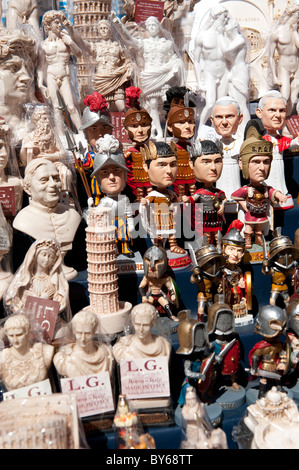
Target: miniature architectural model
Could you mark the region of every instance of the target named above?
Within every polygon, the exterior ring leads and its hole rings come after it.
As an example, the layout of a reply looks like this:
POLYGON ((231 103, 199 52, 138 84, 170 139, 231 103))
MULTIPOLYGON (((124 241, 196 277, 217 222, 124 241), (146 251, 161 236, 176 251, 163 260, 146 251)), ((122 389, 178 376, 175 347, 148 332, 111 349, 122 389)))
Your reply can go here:
POLYGON ((86 239, 88 283, 88 288, 90 299, 90 306, 86 307, 98 315, 100 319, 99 330, 109 334, 122 331, 128 319, 128 315, 131 309, 131 304, 127 302, 121 303, 118 298, 118 285, 116 244, 115 227, 112 223, 112 212, 111 208, 99 206, 89 208, 88 221, 88 226, 86 229, 86 239))
POLYGON ((288 397, 287 393, 279 391, 276 387, 272 387, 263 398, 259 399, 255 404, 250 405, 247 409, 248 414, 244 419, 245 424, 252 432, 254 436, 251 445, 251 449, 298 449, 299 425, 299 415, 297 406, 295 401, 288 397))

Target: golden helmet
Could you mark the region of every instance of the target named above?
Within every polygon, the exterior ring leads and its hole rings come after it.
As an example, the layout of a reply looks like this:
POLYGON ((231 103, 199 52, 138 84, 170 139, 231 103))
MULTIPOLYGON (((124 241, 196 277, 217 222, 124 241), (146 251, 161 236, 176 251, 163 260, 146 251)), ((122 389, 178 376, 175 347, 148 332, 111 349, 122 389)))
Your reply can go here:
POLYGON ((240 156, 242 164, 242 174, 245 179, 249 179, 249 172, 248 167, 250 159, 256 155, 261 156, 269 156, 272 162, 273 154, 273 144, 263 139, 261 135, 258 131, 256 127, 253 125, 248 128, 246 134, 246 138, 242 144, 240 150, 240 156))
POLYGON ((207 331, 206 324, 197 320, 193 318, 188 318, 187 314, 183 315, 181 314, 187 312, 185 311, 179 313, 180 322, 178 326, 177 331, 179 342, 179 347, 176 352, 177 354, 188 355, 195 351, 200 351, 206 348, 209 344, 207 331))

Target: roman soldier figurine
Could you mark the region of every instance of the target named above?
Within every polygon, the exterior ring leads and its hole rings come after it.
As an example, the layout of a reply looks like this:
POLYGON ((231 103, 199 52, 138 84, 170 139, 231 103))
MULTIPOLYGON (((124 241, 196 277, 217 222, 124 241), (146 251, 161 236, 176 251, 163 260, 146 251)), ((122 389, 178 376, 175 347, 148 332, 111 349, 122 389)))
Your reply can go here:
POLYGON ((127 109, 124 121, 124 126, 133 144, 124 154, 127 166, 129 170, 127 177, 127 183, 131 188, 138 202, 140 202, 141 198, 147 195, 152 189, 149 179, 148 173, 143 169, 143 159, 140 149, 148 140, 151 134, 152 122, 152 118, 146 110, 140 106, 139 99, 141 92, 139 88, 131 86, 125 90, 126 98, 126 103, 127 109))
POLYGON ((255 243, 263 247, 263 241, 262 236, 268 229, 269 205, 274 205, 278 202, 284 202, 288 198, 278 190, 269 186, 264 183, 269 173, 273 156, 272 151, 273 144, 262 139, 256 127, 252 125, 248 127, 245 140, 241 146, 240 151, 240 158, 239 162, 242 172, 244 178, 250 180, 248 184, 233 192, 231 197, 238 202, 245 214, 245 227, 244 231, 245 239, 245 248, 249 250, 252 246, 251 236, 255 234, 255 243))
POLYGON ((189 153, 186 146, 190 144, 190 140, 194 137, 195 131, 195 97, 192 97, 190 91, 185 87, 174 86, 168 89, 164 103, 163 108, 166 112, 166 126, 168 132, 176 142, 177 148, 177 160, 178 170, 176 180, 173 186, 174 191, 178 194, 180 202, 184 194, 193 195, 196 189, 195 184, 195 179, 193 171, 189 165, 189 153))

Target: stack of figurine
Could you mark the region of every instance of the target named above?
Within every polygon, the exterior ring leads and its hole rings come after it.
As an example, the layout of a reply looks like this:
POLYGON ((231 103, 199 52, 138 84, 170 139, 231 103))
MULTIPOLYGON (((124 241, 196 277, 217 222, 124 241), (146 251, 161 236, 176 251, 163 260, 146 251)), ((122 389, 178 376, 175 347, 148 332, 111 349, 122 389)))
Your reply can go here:
MULTIPOLYGON (((0 291, 2 304, 0 330, 0 364, 1 398, 27 396, 32 385, 50 384, 49 394, 65 393, 66 378, 73 386, 98 374, 111 392, 113 406, 99 412, 100 429, 115 430, 118 448, 157 448, 153 435, 144 433, 141 423, 179 425, 184 431, 181 449, 229 448, 221 426, 223 409, 236 408, 251 403, 265 408, 266 398, 285 404, 284 394, 297 394, 299 350, 299 230, 294 223, 293 238, 284 233, 282 217, 297 206, 285 183, 284 152, 299 151, 299 139, 288 131, 287 119, 293 116, 298 93, 287 80, 298 75, 298 65, 284 75, 292 61, 298 63, 298 6, 287 7, 270 39, 274 42, 269 58, 273 86, 260 96, 253 116, 249 109, 250 75, 246 57, 247 45, 238 23, 222 5, 208 9, 206 22, 194 37, 192 57, 196 86, 187 84, 185 64, 171 33, 163 28, 169 18, 165 9, 162 23, 153 15, 137 25, 132 19, 128 3, 127 17, 119 18, 113 10, 102 16, 94 30, 101 38, 95 42, 81 36, 68 17, 68 11, 50 10, 43 13, 40 27, 38 1, 8 1, 5 26, 0 27, 0 222, 1 238, 0 291), (129 380, 124 375, 124 364, 146 364, 145 360, 167 365, 162 395, 136 393, 129 397, 123 392, 129 380), (271 277, 271 288, 266 305, 256 306, 252 265, 256 260, 262 274, 271 277), (85 95, 80 98, 73 70, 84 60, 90 73, 85 95), (241 332, 256 332, 260 337, 246 356, 241 332), (86 285, 81 308, 72 302, 70 286, 86 285), (195 287, 197 297, 184 303, 181 292, 195 287), (88 268, 79 272, 75 262, 82 257, 88 268), (86 242, 79 253, 77 241, 83 232, 86 242), (180 381, 178 393, 172 394, 173 381, 180 381), (185 273, 184 284, 175 274, 185 273), (139 281, 130 283, 132 273, 139 281), (280 39, 286 27, 287 39, 280 39), (177 371, 172 363, 183 365, 177 371), (272 60, 277 49, 279 60, 272 60)), ((182 19, 198 2, 174 2, 182 19)), ((79 414, 86 426, 98 418, 94 409, 81 416, 78 395, 79 414)), ((253 447, 263 447, 262 440, 256 436, 253 447)), ((257 429, 252 413, 249 429, 257 429)))

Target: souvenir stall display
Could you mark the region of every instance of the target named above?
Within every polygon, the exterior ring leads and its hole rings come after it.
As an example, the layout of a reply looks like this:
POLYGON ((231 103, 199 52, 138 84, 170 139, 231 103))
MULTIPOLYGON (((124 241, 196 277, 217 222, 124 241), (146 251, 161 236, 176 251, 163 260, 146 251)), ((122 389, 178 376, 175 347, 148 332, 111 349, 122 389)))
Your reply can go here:
POLYGON ((202 449, 230 449, 298 448, 298 372, 299 224, 298 63, 298 6, 294 1, 204 0, 170 2, 113 0, 26 1, 2 0, 0 4, 0 371, 0 449, 55 449, 139 449, 179 449, 182 453, 202 449))

